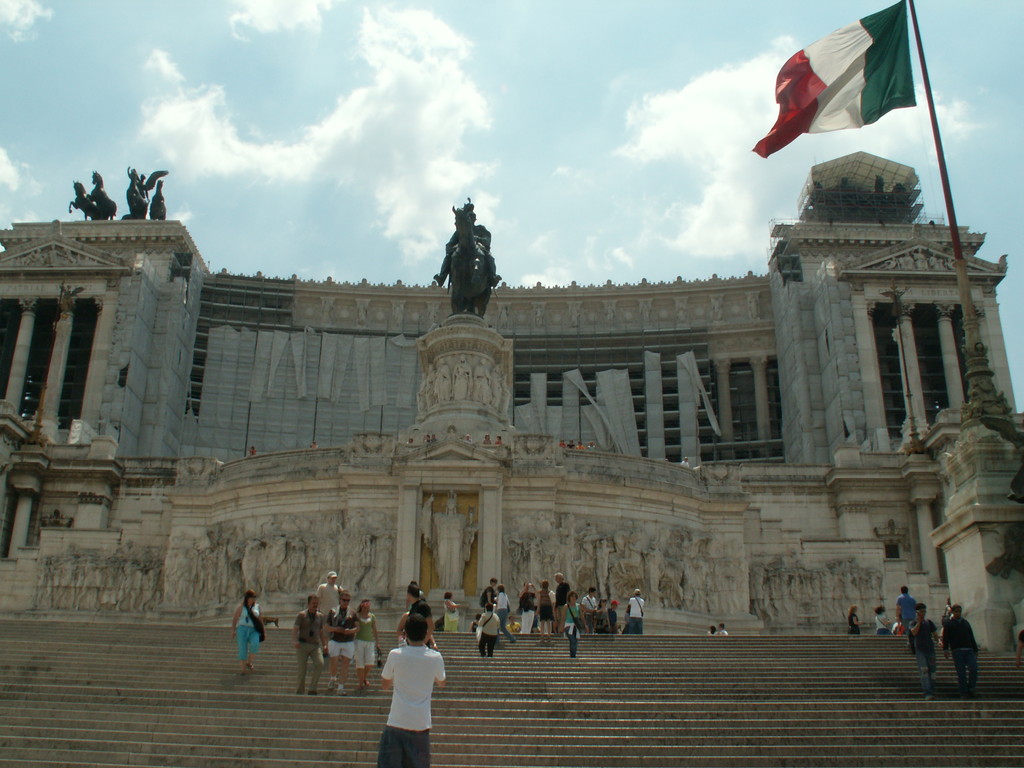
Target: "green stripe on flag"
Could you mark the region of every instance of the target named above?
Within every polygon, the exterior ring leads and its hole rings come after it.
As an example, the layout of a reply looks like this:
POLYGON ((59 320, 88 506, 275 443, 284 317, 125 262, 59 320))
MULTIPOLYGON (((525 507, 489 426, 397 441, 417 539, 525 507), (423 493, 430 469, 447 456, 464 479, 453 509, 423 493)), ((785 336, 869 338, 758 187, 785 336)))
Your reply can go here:
POLYGON ((910 54, 907 16, 905 2, 901 1, 891 7, 862 19, 861 23, 873 40, 865 59, 865 87, 862 94, 861 109, 864 124, 873 123, 892 109, 916 106, 910 54))

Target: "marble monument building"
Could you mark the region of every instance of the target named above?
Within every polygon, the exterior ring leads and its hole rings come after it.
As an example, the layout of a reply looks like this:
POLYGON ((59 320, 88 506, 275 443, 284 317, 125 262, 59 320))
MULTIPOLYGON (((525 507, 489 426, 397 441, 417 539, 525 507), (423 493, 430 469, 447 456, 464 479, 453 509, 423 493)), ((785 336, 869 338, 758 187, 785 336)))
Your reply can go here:
MULTIPOLYGON (((333 568, 345 586, 397 611, 407 581, 417 579, 436 601, 442 590, 476 594, 493 574, 514 590, 562 570, 573 584, 621 600, 638 587, 648 599, 648 631, 695 631, 719 620, 742 632, 845 631, 845 609, 855 602, 865 620, 877 604, 891 608, 901 585, 938 608, 951 594, 989 647, 1008 648, 1024 588, 1024 508, 1006 498, 1021 451, 974 421, 960 422, 965 399, 961 317, 947 227, 922 219, 916 173, 905 165, 859 153, 814 166, 799 200, 797 221, 774 225, 766 274, 674 282, 496 288, 484 316, 450 314, 449 297, 439 285, 370 285, 210 272, 182 223, 150 220, 18 223, 0 233, 0 606, 5 610, 219 616, 251 586, 271 612, 288 613, 333 568)), ((985 235, 961 228, 971 285, 996 385, 1014 406, 996 292, 1007 260, 981 255, 985 235)))

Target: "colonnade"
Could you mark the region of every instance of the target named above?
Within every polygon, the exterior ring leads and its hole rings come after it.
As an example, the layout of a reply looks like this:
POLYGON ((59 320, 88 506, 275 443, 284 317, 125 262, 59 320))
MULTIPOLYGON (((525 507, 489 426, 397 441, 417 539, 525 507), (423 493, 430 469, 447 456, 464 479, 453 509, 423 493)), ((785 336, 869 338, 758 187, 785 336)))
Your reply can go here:
POLYGON ((733 364, 737 362, 748 362, 753 370, 757 441, 766 441, 771 439, 771 423, 770 404, 767 369, 769 356, 761 354, 742 358, 718 357, 713 358, 717 376, 718 418, 722 441, 729 444, 735 440, 731 388, 731 374, 733 364))
MULTIPOLYGON (((90 353, 81 412, 72 416, 95 426, 100 414, 105 373, 114 329, 114 311, 104 311, 105 305, 112 305, 110 298, 103 296, 78 301, 91 300, 96 306, 96 322, 90 353)), ((44 424, 56 424, 57 417, 68 360, 71 336, 75 320, 75 297, 63 295, 58 301, 58 315, 54 324, 52 342, 45 376, 46 394, 39 417, 44 424)), ((21 298, 20 303, 20 317, 7 385, 5 398, 20 413, 27 377, 30 354, 34 339, 38 334, 37 320, 40 298, 21 298)))
MULTIPOLYGON (((880 306, 888 310, 891 305, 883 302, 869 302, 862 294, 853 296, 856 341, 859 348, 867 432, 872 436, 879 430, 887 430, 882 382, 874 326, 874 313, 880 306)), ((938 335, 949 409, 959 409, 965 402, 962 373, 953 322, 953 316, 959 305, 952 303, 935 303, 938 335)), ((901 303, 901 313, 898 319, 901 339, 906 351, 906 376, 909 392, 912 396, 914 417, 922 434, 929 423, 924 395, 913 316, 918 303, 901 303)), ((1001 332, 992 332, 990 314, 979 306, 978 313, 982 338, 989 350, 990 358, 997 376, 997 385, 1003 388, 1009 400, 1013 394, 1006 388, 1008 368, 1001 332)), ((998 315, 996 310, 991 315, 998 326, 998 315)))

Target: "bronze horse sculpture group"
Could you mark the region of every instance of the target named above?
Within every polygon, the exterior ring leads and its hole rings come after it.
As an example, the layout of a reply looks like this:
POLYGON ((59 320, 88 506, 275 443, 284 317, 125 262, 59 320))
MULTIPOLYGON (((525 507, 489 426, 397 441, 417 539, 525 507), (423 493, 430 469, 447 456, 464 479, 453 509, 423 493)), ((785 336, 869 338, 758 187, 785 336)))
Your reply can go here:
MULTIPOLYGON (((126 193, 129 213, 123 216, 122 220, 145 220, 148 214, 151 220, 166 220, 166 206, 162 191, 162 177, 168 175, 168 171, 156 171, 148 176, 138 174, 134 168, 128 168, 129 184, 126 193), (156 188, 156 193, 150 203, 149 192, 156 188)), ((90 193, 86 193, 84 184, 75 180, 73 184, 76 196, 69 204, 68 213, 77 208, 83 212, 85 219, 100 220, 110 220, 115 218, 118 207, 105 191, 102 177, 97 171, 92 174, 93 188, 90 193)))
POLYGON ((68 213, 75 209, 82 210, 86 219, 101 220, 109 220, 115 217, 117 208, 116 204, 105 192, 102 176, 97 172, 92 173, 93 189, 91 193, 86 194, 85 185, 76 180, 73 185, 77 197, 69 203, 68 213))

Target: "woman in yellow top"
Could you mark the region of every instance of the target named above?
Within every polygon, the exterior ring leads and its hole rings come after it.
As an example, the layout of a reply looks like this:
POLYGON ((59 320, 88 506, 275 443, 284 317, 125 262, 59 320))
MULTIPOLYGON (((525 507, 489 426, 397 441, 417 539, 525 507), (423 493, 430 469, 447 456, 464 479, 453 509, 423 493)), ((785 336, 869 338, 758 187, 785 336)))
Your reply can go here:
POLYGON ((367 678, 369 669, 375 663, 376 655, 379 650, 379 637, 375 615, 370 610, 371 604, 369 598, 364 598, 360 603, 356 613, 357 629, 355 636, 355 650, 354 654, 357 678, 357 692, 370 688, 370 683, 367 678))

